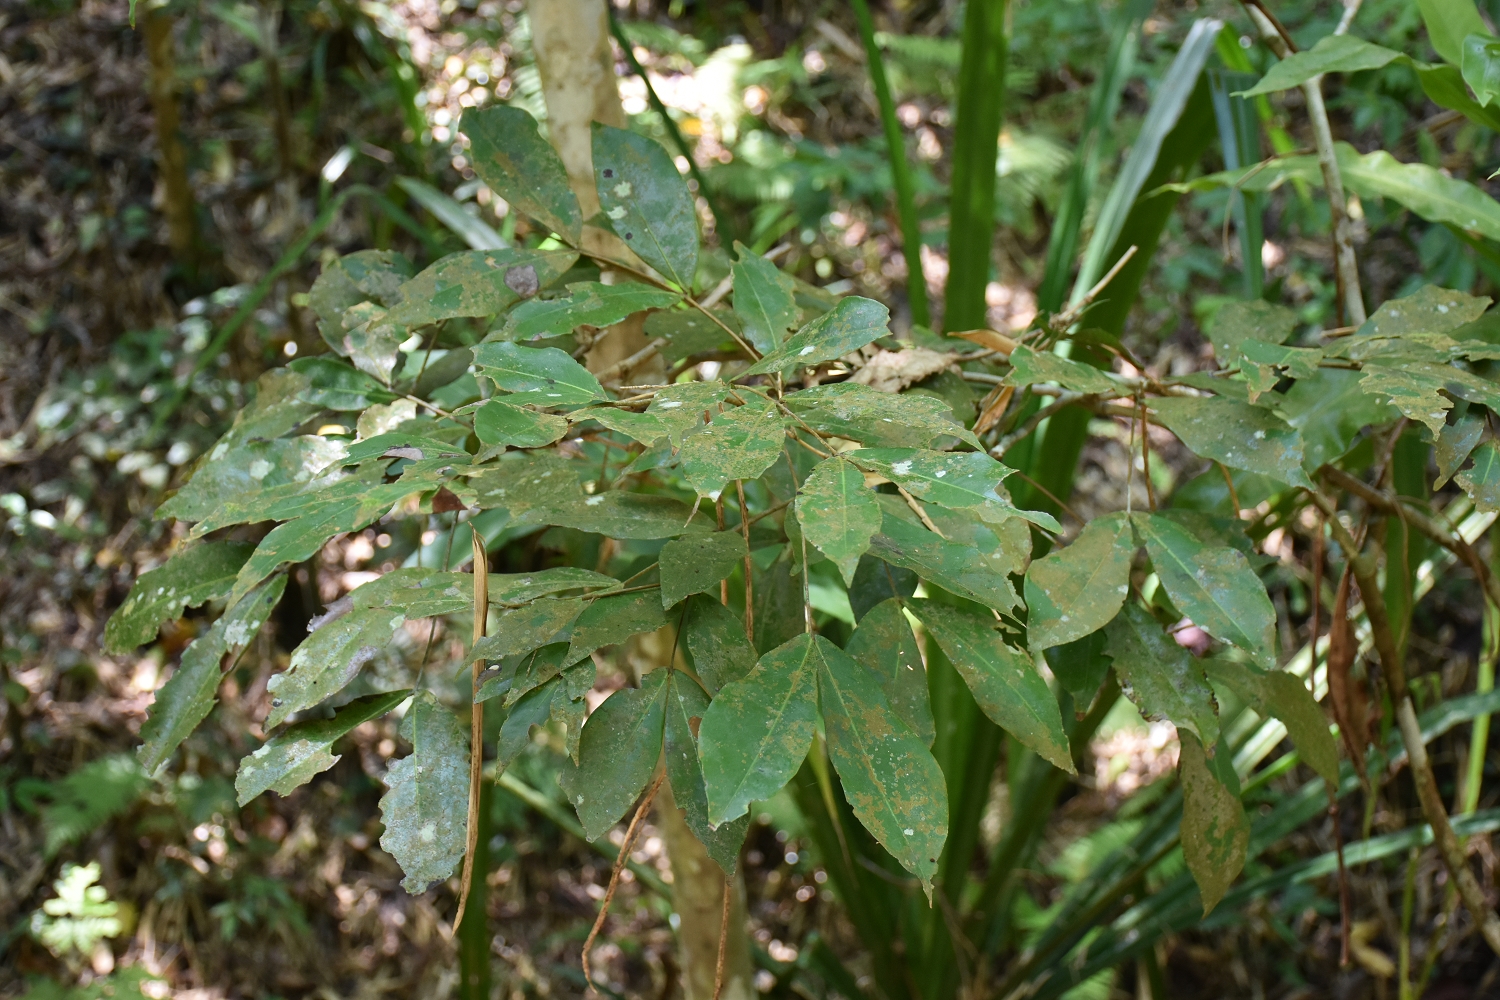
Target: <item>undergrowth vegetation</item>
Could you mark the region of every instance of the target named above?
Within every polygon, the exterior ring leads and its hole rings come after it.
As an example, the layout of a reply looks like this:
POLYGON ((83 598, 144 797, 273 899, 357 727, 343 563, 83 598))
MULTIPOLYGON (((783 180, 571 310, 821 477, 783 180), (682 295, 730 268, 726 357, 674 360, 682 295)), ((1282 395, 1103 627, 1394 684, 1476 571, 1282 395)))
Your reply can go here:
POLYGON ((552 995, 980 997, 1431 995, 1460 981, 1484 994, 1500 974, 1492 834, 1500 826, 1488 733, 1500 647, 1500 582, 1491 528, 1500 510, 1500 324, 1485 293, 1500 285, 1500 206, 1486 190, 1500 126, 1500 40, 1472 0, 1153 9, 1151 5, 971 0, 957 13, 854 3, 799 11, 640 10, 563 0, 581 57, 520 5, 138 9, 153 68, 171 324, 114 337, 107 357, 70 367, 55 338, 78 324, 68 287, 47 302, 7 298, 51 372, 0 443, 7 484, 6 757, 0 771, 6 937, 30 996, 552 995), (245 158, 250 220, 280 204, 275 244, 249 265, 204 235, 225 214, 203 175, 239 183, 172 132, 172 43, 216 19, 224 37, 256 44, 231 83, 264 96, 245 158), (581 113, 556 82, 591 70, 619 74, 581 113), (340 92, 380 112, 327 130, 340 92))

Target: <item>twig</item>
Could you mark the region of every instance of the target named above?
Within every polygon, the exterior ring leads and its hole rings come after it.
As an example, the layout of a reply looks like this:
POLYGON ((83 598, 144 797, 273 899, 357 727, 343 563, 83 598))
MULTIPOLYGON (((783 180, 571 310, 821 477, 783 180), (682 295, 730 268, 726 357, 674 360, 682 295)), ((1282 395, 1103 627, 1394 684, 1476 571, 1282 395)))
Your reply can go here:
MULTIPOLYGON (((1351 938, 1351 915, 1352 907, 1350 883, 1345 862, 1344 845, 1336 789, 1331 785, 1327 785, 1329 804, 1328 811, 1334 835, 1338 867, 1340 915, 1340 968, 1347 968, 1350 962, 1351 938)), ((1316 635, 1312 644, 1316 651, 1316 635)))
MULTIPOLYGON (((1321 89, 1322 75, 1317 75, 1301 85, 1314 135, 1319 163, 1323 176, 1331 213, 1337 277, 1345 321, 1357 327, 1365 322, 1367 315, 1365 310, 1341 170, 1338 164, 1329 120, 1321 89)), ((1256 23, 1269 47, 1282 59, 1297 50, 1287 31, 1264 6, 1261 0, 1242 0, 1252 21, 1256 23)), ((1352 16, 1346 7, 1346 16, 1352 16)))
POLYGON ((1097 283, 1085 293, 1083 297, 1060 313, 1053 317, 1048 326, 1055 331, 1064 331, 1071 327, 1096 298, 1120 272, 1138 251, 1137 245, 1131 245, 1097 283))
POLYGON ((1040 408, 1020 426, 1000 439, 995 446, 990 449, 990 453, 993 457, 1000 458, 1016 444, 1034 431, 1039 425, 1062 409, 1088 398, 1088 394, 1069 392, 1065 391, 1057 396, 1054 401, 1040 408))
POLYGON ((713 1000, 720 1000, 723 985, 726 957, 728 932, 731 909, 731 897, 733 890, 732 880, 726 875, 724 880, 723 899, 723 906, 721 920, 721 929, 718 943, 713 1000))
POLYGON ((1362 0, 1344 0, 1344 12, 1338 25, 1334 31, 1334 35, 1343 35, 1348 32, 1362 5, 1362 0))
POLYGON ((632 852, 644 816, 649 809, 665 777, 665 770, 658 774, 636 810, 627 829, 620 852, 612 868, 610 878, 600 911, 583 946, 581 963, 588 990, 597 994, 592 975, 589 958, 590 950, 605 921, 622 872, 632 852))
POLYGON ((661 347, 667 343, 666 338, 658 338, 654 339, 642 348, 628 357, 617 362, 596 373, 595 377, 601 384, 615 377, 622 376, 658 353, 661 347))
POLYGON ((1155 512, 1157 508, 1156 498, 1150 472, 1149 457, 1150 447, 1149 443, 1147 417, 1143 403, 1140 407, 1141 437, 1143 478, 1145 483, 1148 501, 1151 510, 1155 512))
POLYGON ((1468 865, 1463 850, 1452 827, 1437 785, 1408 688, 1403 662, 1393 634, 1378 577, 1375 560, 1357 545, 1337 517, 1334 505, 1320 494, 1310 491, 1310 498, 1323 512, 1336 539, 1348 554, 1349 564, 1360 587, 1366 613, 1390 698, 1395 707, 1398 725, 1408 752, 1408 761, 1424 815, 1433 832, 1434 841, 1462 900, 1491 949, 1500 955, 1500 916, 1488 908, 1483 892, 1468 865))
MULTIPOLYGON (((483 730, 483 704, 474 705, 472 696, 476 692, 484 662, 483 658, 474 659, 471 668, 471 691, 470 706, 471 722, 470 783, 467 822, 467 841, 461 891, 457 914, 453 922, 455 928, 461 924, 472 886, 474 860, 477 847, 482 786, 483 730)), ((473 640, 476 644, 485 636, 489 606, 488 583, 488 556, 480 532, 472 531, 474 595, 473 640)))
MULTIPOLYGON (((1216 461, 1215 463, 1224 479, 1233 511, 1234 519, 1242 519, 1242 507, 1231 474, 1226 466, 1216 461)), ((1316 635, 1316 625, 1313 631, 1316 635)), ((1314 621, 1316 622, 1316 615, 1314 621)))
POLYGON ((1079 524, 1083 525, 1087 524, 1087 520, 1083 518, 1066 503, 1040 483, 1020 470, 1014 470, 1011 474, 1016 475, 1058 505, 1059 509, 1065 512, 1079 524))
POLYGON ((911 510, 916 513, 926 527, 941 538, 947 541, 947 536, 933 523, 925 511, 910 493, 898 483, 893 483, 911 510))
POLYGON ((742 536, 747 550, 743 559, 745 598, 745 615, 744 622, 747 641, 753 648, 754 642, 753 577, 753 566, 750 551, 750 522, 742 480, 735 481, 742 523, 742 536))

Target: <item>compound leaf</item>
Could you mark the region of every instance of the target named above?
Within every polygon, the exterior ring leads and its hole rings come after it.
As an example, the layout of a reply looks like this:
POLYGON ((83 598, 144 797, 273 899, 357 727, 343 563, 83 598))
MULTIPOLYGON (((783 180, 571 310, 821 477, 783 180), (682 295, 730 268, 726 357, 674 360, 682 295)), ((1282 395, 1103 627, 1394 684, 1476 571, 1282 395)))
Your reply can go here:
POLYGON ((1223 397, 1165 397, 1152 400, 1151 405, 1162 422, 1196 454, 1245 471, 1272 475, 1290 485, 1311 488, 1311 483, 1303 469, 1304 452, 1302 440, 1296 429, 1267 409, 1223 397))
POLYGON ((745 405, 714 415, 712 422, 684 437, 681 452, 684 476, 698 494, 716 500, 731 480, 755 480, 780 457, 784 444, 784 432, 780 415, 773 405, 757 396, 748 394, 745 405))
POLYGON ((569 283, 567 296, 553 299, 533 299, 516 306, 508 316, 502 335, 507 339, 524 340, 544 335, 562 335, 570 333, 580 326, 606 327, 617 323, 638 312, 669 307, 680 301, 681 295, 638 282, 626 282, 609 285, 598 282, 569 283))
POLYGON ((471 162, 480 179, 506 202, 574 243, 580 239, 582 217, 577 199, 569 184, 564 166, 550 143, 540 135, 536 120, 522 109, 504 105, 494 105, 484 108, 465 111, 459 126, 469 140, 471 162))
POLYGON ((534 411, 499 399, 491 399, 476 410, 473 417, 475 433, 483 444, 524 448, 540 448, 559 440, 568 431, 568 420, 561 416, 534 411))
POLYGON ((797 320, 798 312, 794 298, 792 282, 771 262, 736 242, 734 246, 737 259, 732 266, 734 310, 746 339, 763 355, 779 347, 797 320))
POLYGON ((726 875, 732 878, 737 870, 740 850, 748 830, 750 818, 746 815, 715 827, 709 824, 707 798, 697 744, 692 727, 692 717, 702 718, 702 693, 680 673, 674 671, 667 684, 664 753, 665 765, 675 802, 683 812, 686 823, 726 875))

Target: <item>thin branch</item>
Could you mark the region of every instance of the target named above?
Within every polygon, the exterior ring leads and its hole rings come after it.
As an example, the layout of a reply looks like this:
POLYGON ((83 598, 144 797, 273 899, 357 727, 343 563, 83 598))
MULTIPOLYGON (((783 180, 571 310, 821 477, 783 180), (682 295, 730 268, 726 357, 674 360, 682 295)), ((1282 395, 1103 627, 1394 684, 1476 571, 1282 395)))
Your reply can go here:
POLYGON ((645 346, 628 357, 617 362, 596 373, 595 376, 600 383, 606 382, 613 378, 622 376, 658 353, 661 347, 667 343, 667 339, 658 337, 652 340, 645 346))
MULTIPOLYGON (((483 657, 472 662, 470 710, 471 717, 470 782, 467 821, 467 841, 458 909, 453 923, 455 927, 461 925, 472 887, 474 861, 477 848, 482 787, 483 732, 483 704, 475 705, 473 701, 484 666, 483 657)), ((476 529, 471 534, 473 549, 473 573, 474 599, 473 640, 476 644, 485 636, 489 606, 488 581, 488 559, 485 543, 476 529)))
POLYGON ((1368 622, 1408 756, 1408 761, 1425 818, 1431 827, 1436 845, 1460 896, 1490 948, 1500 955, 1500 917, 1487 906, 1484 894, 1467 863, 1464 850, 1452 828, 1426 750, 1417 716, 1410 696, 1405 671, 1386 608, 1374 558, 1357 546, 1337 516, 1335 504, 1313 491, 1308 495, 1325 515, 1336 540, 1344 548, 1361 593, 1368 622))
POLYGON ((1000 458, 1016 444, 1034 431, 1043 422, 1064 408, 1088 398, 1088 394, 1069 392, 1065 391, 1056 397, 1054 401, 1040 408, 1020 426, 1000 439, 995 446, 990 449, 990 453, 993 457, 1000 458))
POLYGON ((1097 297, 1132 259, 1138 251, 1137 245, 1131 245, 1121 256, 1103 277, 1075 303, 1053 318, 1047 325, 1054 330, 1061 331, 1070 328, 1097 297))
POLYGON ((721 918, 721 926, 717 952, 713 1000, 720 1000, 724 979, 724 975, 727 947, 727 943, 733 886, 732 880, 727 875, 724 881, 723 898, 723 906, 721 918))
POLYGON ((648 811, 665 777, 665 771, 660 771, 637 808, 628 827, 618 856, 612 870, 600 911, 583 946, 581 962, 588 990, 597 993, 590 966, 589 956, 593 943, 601 930, 618 886, 621 873, 628 862, 641 826, 642 819, 648 811))
POLYGON ((753 577, 753 565, 750 550, 750 521, 742 480, 735 480, 737 496, 740 508, 742 535, 746 548, 746 552, 743 560, 745 599, 745 615, 744 622, 747 641, 753 648, 754 642, 753 577))
POLYGON ((903 487, 899 484, 893 483, 911 510, 916 513, 926 527, 941 538, 947 541, 947 536, 933 523, 925 511, 912 495, 903 487))

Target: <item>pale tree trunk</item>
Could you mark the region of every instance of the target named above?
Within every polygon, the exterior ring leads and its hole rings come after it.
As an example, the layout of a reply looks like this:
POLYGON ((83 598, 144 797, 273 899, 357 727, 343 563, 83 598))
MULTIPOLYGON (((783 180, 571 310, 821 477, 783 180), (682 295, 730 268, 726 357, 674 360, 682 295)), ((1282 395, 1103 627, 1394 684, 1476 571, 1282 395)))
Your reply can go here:
MULTIPOLYGON (((591 153, 591 125, 593 121, 624 128, 625 117, 619 97, 605 0, 534 0, 528 5, 533 46, 546 102, 550 140, 562 159, 586 221, 598 213, 600 207, 595 189, 591 153)), ((640 352, 647 345, 642 317, 635 317, 607 329, 585 358, 589 370, 601 372, 640 352)), ((584 226, 583 249, 640 265, 615 235, 592 226, 584 226)), ((619 373, 621 385, 644 381, 660 382, 665 372, 659 356, 654 356, 619 373)), ((604 279, 608 284, 615 277, 606 271, 604 279)))
MULTIPOLYGON (((664 783, 656 796, 657 817, 667 848, 674 880, 674 905, 680 919, 679 936, 685 1000, 713 1000, 726 880, 723 873, 687 825, 673 799, 669 785, 664 783)), ((732 884, 725 945, 726 949, 721 1000, 751 1000, 755 996, 747 937, 745 900, 742 881, 732 884)))

